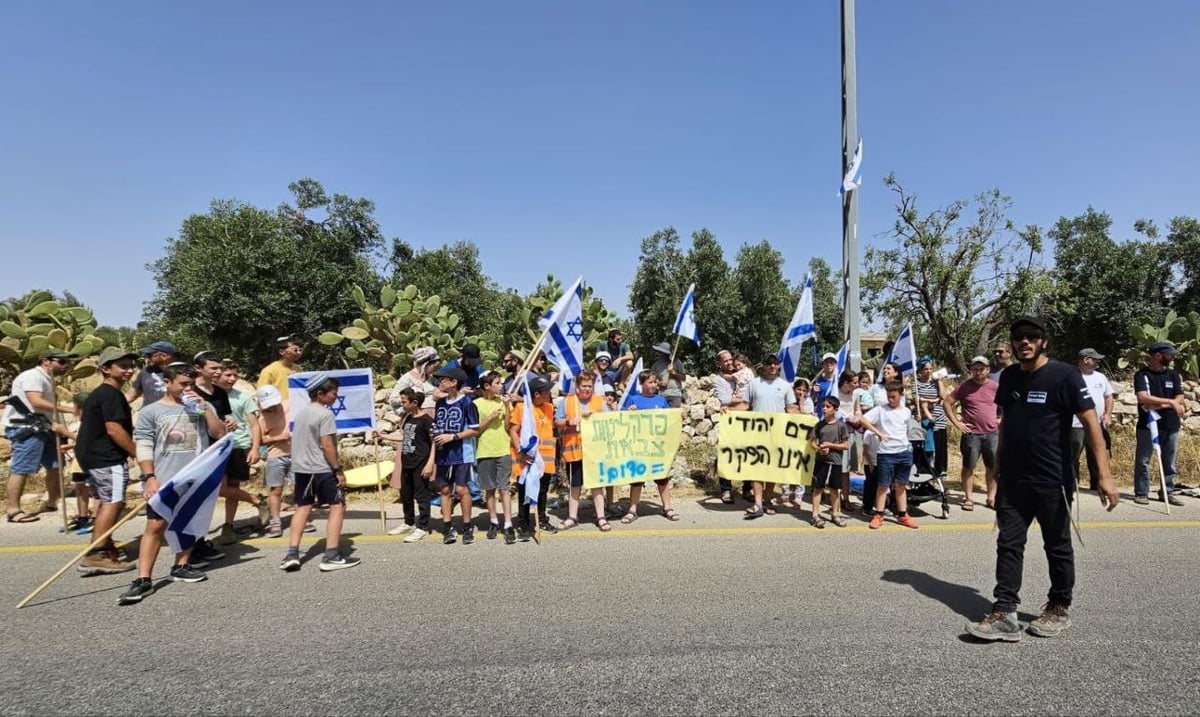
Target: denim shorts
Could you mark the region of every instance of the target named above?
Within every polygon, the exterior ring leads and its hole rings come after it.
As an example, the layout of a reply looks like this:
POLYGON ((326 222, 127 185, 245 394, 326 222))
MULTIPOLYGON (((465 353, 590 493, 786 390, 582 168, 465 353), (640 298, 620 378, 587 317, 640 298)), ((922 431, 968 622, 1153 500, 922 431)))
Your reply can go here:
POLYGON ((890 486, 894 483, 906 484, 910 481, 913 458, 911 450, 900 453, 879 453, 877 457, 877 470, 878 486, 890 486))
POLYGON ((986 469, 994 467, 996 449, 998 444, 998 431, 984 434, 963 434, 960 441, 960 447, 963 468, 967 470, 974 470, 981 456, 986 469))
MULTIPOLYGON (((11 474, 33 475, 42 467, 51 470, 58 468, 57 448, 53 436, 41 435, 32 435, 20 440, 12 440, 11 474)), ((6 432, 6 436, 10 439, 23 428, 10 428, 6 432)))

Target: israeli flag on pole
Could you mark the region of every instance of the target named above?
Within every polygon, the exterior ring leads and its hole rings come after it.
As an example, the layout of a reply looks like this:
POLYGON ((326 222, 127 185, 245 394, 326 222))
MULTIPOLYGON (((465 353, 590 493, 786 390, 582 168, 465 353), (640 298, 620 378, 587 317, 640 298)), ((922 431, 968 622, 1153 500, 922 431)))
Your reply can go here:
MULTIPOLYGON (((909 322, 900 333, 890 355, 886 361, 890 363, 896 363, 905 377, 911 374, 915 371, 917 355, 916 354, 911 322, 909 322)), ((881 382, 883 373, 881 369, 880 374, 881 382)))
POLYGON ((779 352, 784 378, 790 382, 796 380, 802 344, 806 341, 813 340, 815 349, 816 333, 813 312, 813 301, 812 278, 808 276, 795 312, 783 336, 779 352))
POLYGON ((839 351, 836 356, 837 363, 836 366, 836 375, 840 381, 841 375, 846 371, 850 344, 848 340, 839 351))
POLYGON ((631 397, 634 387, 638 381, 638 377, 643 370, 643 360, 639 358, 635 365, 632 373, 626 384, 617 410, 623 410, 627 407, 630 396, 631 397))
POLYGON ((695 284, 691 284, 686 294, 675 321, 672 334, 689 339, 698 346, 701 344, 695 317, 694 304, 694 292, 695 284))
POLYGON ((582 275, 572 285, 538 321, 538 325, 546 334, 544 348, 548 361, 559 368, 561 390, 565 393, 571 392, 574 377, 583 372, 582 275))
POLYGON ((855 190, 860 186, 861 180, 861 166, 863 146, 863 140, 859 138, 855 151, 840 188, 839 193, 843 197, 849 192, 855 190))
POLYGON ((232 435, 227 434, 196 457, 174 476, 165 482, 148 502, 149 507, 167 522, 166 539, 173 552, 178 553, 191 548, 197 540, 208 533, 212 515, 233 447, 232 435))
MULTIPOLYGON (((354 368, 321 372, 339 381, 338 398, 330 408, 335 415, 336 432, 339 434, 375 431, 374 388, 372 372, 370 368, 354 368)), ((288 379, 289 397, 289 416, 294 417, 310 400, 304 386, 309 377, 318 372, 293 373, 288 379)))
POLYGON ((520 452, 534 459, 532 463, 524 464, 519 475, 519 482, 525 486, 525 494, 529 505, 537 505, 540 483, 545 471, 545 464, 539 446, 539 437, 535 428, 534 410, 529 387, 529 374, 525 372, 523 376, 524 386, 524 400, 519 438, 520 452))
MULTIPOLYGON (((1161 451, 1158 422, 1161 416, 1154 409, 1147 411, 1147 418, 1146 425, 1149 432, 1153 449, 1157 453, 1161 451)), ((1147 393, 1151 393, 1151 389, 1148 375, 1145 379, 1147 393)))

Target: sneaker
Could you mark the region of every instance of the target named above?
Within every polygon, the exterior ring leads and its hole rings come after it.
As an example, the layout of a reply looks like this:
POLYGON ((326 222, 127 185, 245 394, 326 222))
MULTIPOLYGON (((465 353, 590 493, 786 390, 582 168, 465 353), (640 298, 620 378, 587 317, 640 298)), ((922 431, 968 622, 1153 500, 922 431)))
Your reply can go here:
POLYGON ((326 556, 319 565, 319 569, 326 572, 355 567, 361 563, 361 559, 356 557, 346 556, 340 554, 332 558, 326 556))
POLYGON ((128 571, 135 567, 135 563, 122 561, 118 553, 114 549, 92 553, 83 558, 76 566, 77 571, 84 576, 90 576, 104 574, 114 574, 128 571))
POLYGON ((414 530, 414 525, 402 524, 401 525, 387 531, 387 534, 393 536, 397 536, 406 534, 414 530))
POLYGON ((523 525, 519 530, 518 534, 518 538, 520 542, 529 542, 532 538, 532 531, 529 530, 528 527, 523 525))
POLYGON ((966 630, 969 634, 981 640, 992 641, 1018 642, 1021 638, 1021 627, 1015 612, 1008 612, 994 611, 977 623, 967 623, 966 630))
POLYGON ((1047 603, 1043 608, 1041 614, 1029 624, 1028 629, 1029 633, 1040 637, 1056 637, 1071 625, 1067 606, 1055 603, 1047 603))
POLYGON ((447 545, 457 543, 457 533, 453 527, 447 527, 444 532, 443 543, 447 545))
POLYGON ((500 526, 496 523, 490 523, 487 532, 486 536, 488 540, 495 540, 500 531, 500 526))
POLYGON ((909 515, 905 515, 898 518, 897 521, 900 525, 913 529, 916 529, 920 527, 918 523, 909 515))
POLYGON ((288 572, 297 571, 301 568, 301 562, 298 555, 287 554, 280 563, 280 569, 288 572))
POLYGON ((1168 497, 1168 503, 1173 506, 1182 506, 1186 503, 1183 500, 1173 494, 1168 497))
POLYGON ((1149 505, 1149 497, 1142 495, 1135 495, 1134 499, 1134 503, 1138 505, 1149 505))
POLYGON ((508 527, 503 530, 505 544, 508 545, 514 544, 517 540, 517 536, 515 531, 513 527, 508 527))
POLYGON ((428 531, 418 528, 414 528, 403 541, 405 543, 414 543, 418 542, 428 535, 428 531))
POLYGON ((238 537, 231 524, 226 523, 222 525, 218 536, 216 540, 217 544, 222 545, 230 545, 235 543, 238 541, 238 537))
POLYGON ((552 525, 548 519, 541 521, 539 527, 540 531, 550 534, 555 534, 559 531, 555 526, 552 525))
POLYGON ((472 544, 475 540, 474 533, 474 527, 471 525, 467 525, 464 529, 462 534, 463 538, 463 544, 466 545, 472 544))
POLYGON ((76 517, 71 519, 65 526, 65 532, 73 532, 78 530, 86 522, 85 518, 76 517))
POLYGON ((84 519, 76 531, 76 535, 87 535, 93 533, 94 527, 94 519, 89 517, 89 518, 84 519))
POLYGON ((257 506, 259 526, 264 527, 269 525, 271 521, 270 509, 268 504, 267 497, 263 495, 259 495, 258 498, 259 502, 257 506))
POLYGON ((203 581, 207 579, 207 575, 190 564, 185 564, 181 565, 175 565, 170 572, 170 580, 178 582, 194 583, 203 581))
POLYGON ((193 568, 198 570, 202 570, 209 567, 210 563, 206 561, 201 560, 197 560, 190 556, 189 557, 189 565, 193 568))
POLYGON ((267 528, 266 537, 273 538, 281 537, 283 533, 280 523, 270 523, 267 528))
POLYGON ((202 538, 196 542, 192 550, 192 556, 199 559, 211 562, 224 558, 224 553, 214 548, 210 542, 202 538))
POLYGON ((153 583, 149 578, 138 578, 133 581, 131 585, 119 598, 118 605, 127 605, 139 602, 146 596, 151 595, 154 591, 154 587, 153 583))
POLYGON ((883 522, 883 515, 880 513, 874 513, 869 523, 869 529, 878 529, 882 526, 883 522))

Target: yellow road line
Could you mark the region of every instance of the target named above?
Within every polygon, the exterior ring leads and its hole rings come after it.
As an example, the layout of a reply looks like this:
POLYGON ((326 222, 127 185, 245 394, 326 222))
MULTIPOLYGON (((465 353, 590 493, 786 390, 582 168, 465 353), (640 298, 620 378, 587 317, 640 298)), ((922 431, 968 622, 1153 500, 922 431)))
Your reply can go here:
MULTIPOLYGON (((681 537, 783 535, 835 535, 843 533, 882 532, 902 533, 955 532, 978 532, 994 530, 991 523, 935 523, 926 521, 917 532, 888 523, 879 531, 871 531, 865 524, 839 528, 832 526, 820 532, 810 525, 763 527, 627 528, 616 526, 610 533, 602 533, 594 529, 579 529, 544 536, 544 540, 593 538, 681 537)), ((1188 528, 1200 528, 1200 520, 1166 520, 1162 521, 1102 521, 1082 522, 1081 527, 1086 530, 1188 528)), ((52 545, 0 546, 0 555, 15 555, 80 551, 84 545, 52 545)), ((357 535, 350 539, 357 544, 400 543, 404 536, 371 535, 357 535)), ((286 542, 280 539, 256 538, 240 542, 258 547, 286 548, 286 542)), ((306 546, 314 544, 318 541, 314 535, 305 539, 306 546)), ((432 535, 431 542, 440 537, 435 531, 432 535)))

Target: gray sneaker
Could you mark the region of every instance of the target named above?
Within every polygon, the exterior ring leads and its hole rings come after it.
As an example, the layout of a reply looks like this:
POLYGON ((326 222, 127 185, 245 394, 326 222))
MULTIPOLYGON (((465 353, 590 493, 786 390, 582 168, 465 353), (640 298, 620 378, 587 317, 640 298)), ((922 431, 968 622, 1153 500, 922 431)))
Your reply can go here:
POLYGON ((1056 637, 1069 627, 1071 623, 1068 613, 1068 606, 1055 603, 1047 603, 1043 608, 1041 614, 1029 624, 1028 629, 1029 633, 1040 637, 1056 637))
POLYGON ((999 611, 994 611, 977 623, 970 623, 966 625, 966 631, 971 635, 981 640, 992 641, 1018 642, 1022 638, 1021 626, 1014 611, 1007 613, 999 611))
POLYGON ((344 556, 340 554, 332 558, 328 557, 324 558, 319 565, 319 570, 327 572, 355 567, 361 563, 360 558, 349 556, 344 556))
POLYGON ((1182 506, 1186 503, 1181 499, 1173 494, 1171 494, 1168 499, 1169 504, 1173 506, 1182 506))
POLYGON ((1148 496, 1140 495, 1135 495, 1134 499, 1134 503, 1138 505, 1149 505, 1149 500, 1148 496))

